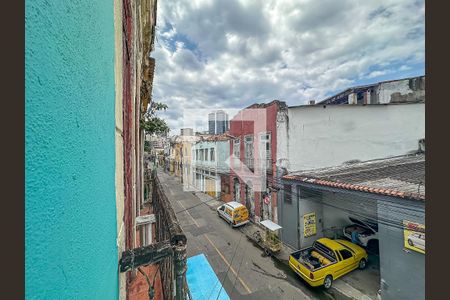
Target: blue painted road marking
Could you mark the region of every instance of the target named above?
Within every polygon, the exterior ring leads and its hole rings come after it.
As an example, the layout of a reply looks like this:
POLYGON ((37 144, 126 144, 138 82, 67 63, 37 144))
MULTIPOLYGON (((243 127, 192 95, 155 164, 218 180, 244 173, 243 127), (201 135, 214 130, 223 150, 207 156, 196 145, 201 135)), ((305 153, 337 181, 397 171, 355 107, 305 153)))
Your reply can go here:
POLYGON ((218 299, 223 300, 228 300, 230 299, 215 273, 204 254, 201 254, 188 258, 187 263, 187 271, 186 276, 188 284, 193 300, 199 300, 216 299, 220 291, 218 299))

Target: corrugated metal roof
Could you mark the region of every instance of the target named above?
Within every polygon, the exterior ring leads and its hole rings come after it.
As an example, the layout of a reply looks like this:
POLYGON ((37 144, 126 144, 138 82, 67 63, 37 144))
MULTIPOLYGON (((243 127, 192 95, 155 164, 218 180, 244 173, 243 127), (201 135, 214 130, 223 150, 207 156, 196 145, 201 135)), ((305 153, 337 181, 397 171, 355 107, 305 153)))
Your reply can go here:
POLYGON ((300 181, 318 185, 384 195, 421 200, 425 200, 425 154, 410 155, 369 161, 332 167, 294 173, 283 176, 283 179, 300 181))

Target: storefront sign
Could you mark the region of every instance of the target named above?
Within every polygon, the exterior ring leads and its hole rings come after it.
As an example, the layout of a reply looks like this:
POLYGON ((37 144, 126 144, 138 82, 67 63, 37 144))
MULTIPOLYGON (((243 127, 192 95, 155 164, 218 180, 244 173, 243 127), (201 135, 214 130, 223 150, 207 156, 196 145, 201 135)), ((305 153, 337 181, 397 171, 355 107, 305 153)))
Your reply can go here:
POLYGON ((404 228, 404 248, 409 249, 425 254, 425 225, 412 222, 404 220, 403 222, 404 228))
POLYGON ((315 213, 308 213, 310 214, 306 214, 303 216, 304 220, 304 237, 308 237, 312 236, 316 234, 316 217, 315 213))

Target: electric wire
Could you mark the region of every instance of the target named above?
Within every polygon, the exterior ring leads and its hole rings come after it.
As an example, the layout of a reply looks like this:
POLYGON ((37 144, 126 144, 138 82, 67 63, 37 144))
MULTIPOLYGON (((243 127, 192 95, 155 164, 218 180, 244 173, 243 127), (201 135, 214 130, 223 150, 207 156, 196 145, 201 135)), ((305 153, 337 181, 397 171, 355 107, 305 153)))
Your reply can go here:
MULTIPOLYGON (((373 215, 373 216, 361 213, 360 211, 353 210, 344 208, 327 203, 322 199, 316 199, 313 201, 317 201, 326 206, 332 207, 352 214, 357 215, 382 224, 391 227, 404 229, 404 226, 398 224, 403 224, 403 220, 398 220, 398 222, 393 222, 392 220, 373 215)), ((415 215, 404 212, 410 210, 423 214, 423 210, 416 210, 405 207, 395 206, 386 204, 382 204, 378 202, 377 205, 379 207, 385 208, 391 212, 394 212, 415 218, 420 217, 420 215, 415 215), (394 207, 403 209, 401 211, 391 209, 394 207)), ((179 211, 175 212, 175 215, 189 210, 211 201, 220 199, 220 197, 215 197, 206 201, 202 201, 202 202, 192 206, 179 211)), ((283 188, 278 188, 278 191, 282 191, 291 195, 291 196, 297 196, 298 194, 292 191, 290 193, 283 188)), ((287 183, 278 179, 274 178, 274 182, 280 182, 283 184, 287 184, 287 183)), ((355 197, 354 196, 353 200, 361 201, 355 197)), ((372 199, 370 200, 376 202, 377 200, 372 199)), ((316 192, 317 194, 321 194, 321 192, 316 192)))
MULTIPOLYGON (((406 229, 406 228, 403 224, 403 219, 399 219, 397 220, 393 219, 389 219, 378 216, 380 215, 374 216, 369 216, 358 211, 344 208, 330 204, 325 202, 321 199, 314 200, 317 201, 326 206, 332 207, 336 209, 346 211, 347 213, 351 213, 359 216, 367 218, 382 224, 388 226, 399 229, 406 229)), ((293 192, 285 191, 283 187, 280 190, 292 196, 297 196, 297 194, 293 192)), ((419 217, 421 216, 415 215, 408 215, 411 216, 415 217, 419 217)), ((422 210, 422 214, 424 213, 422 210)), ((316 193, 319 194, 319 192, 316 193)), ((399 212, 402 213, 404 212, 399 212)))
MULTIPOLYGON (((225 273, 223 277, 221 282, 221 286, 217 295, 216 300, 218 299, 220 295, 223 288, 223 285, 230 269, 232 265, 238 249, 243 235, 241 231, 241 234, 238 242, 235 247, 233 255, 225 273)), ((214 291, 218 282, 220 282, 220 279, 219 281, 215 283, 211 292, 209 296, 208 295, 208 300, 214 291)))
MULTIPOLYGON (((424 206, 409 203, 409 206, 402 206, 396 205, 396 202, 389 200, 384 200, 379 201, 371 197, 369 193, 359 192, 360 191, 355 191, 360 193, 359 197, 354 196, 348 197, 354 199, 362 197, 367 199, 367 201, 372 201, 377 204, 378 207, 385 207, 390 209, 395 208, 399 208, 402 212, 406 211, 410 211, 414 212, 423 213, 423 209, 414 209, 417 208, 421 208, 424 206), (391 204, 385 204, 389 202, 391 204)), ((296 185, 288 182, 291 181, 284 181, 277 179, 276 182, 282 186, 287 185, 296 185)), ((296 186, 309 191, 315 189, 310 187, 304 187, 298 184, 296 186)), ((348 191, 342 188, 340 193, 345 194, 349 194, 353 192, 353 191, 348 191)), ((285 191, 284 187, 277 186, 277 190, 285 191)), ((292 195, 298 196, 297 192, 292 192, 291 191, 292 195)), ((316 193, 321 193, 323 190, 319 188, 321 191, 317 191, 316 193)), ((361 201, 358 199, 359 204, 361 201)), ((325 192, 331 192, 330 190, 325 192)), ((415 199, 411 201, 416 201, 415 199)))
MULTIPOLYGON (((407 217, 414 218, 419 218, 423 215, 424 211, 420 209, 415 209, 415 207, 419 207, 421 206, 411 204, 412 207, 395 205, 393 201, 387 200, 380 201, 373 199, 368 195, 361 194, 364 198, 371 199, 368 201, 373 201, 377 208, 377 212, 379 209, 383 209, 391 214, 401 214, 407 217), (411 212, 415 212, 419 214, 409 213, 411 212)), ((327 203, 322 199, 314 199, 324 205, 363 217, 390 227, 401 229, 406 229, 403 224, 404 218, 400 219, 385 218, 381 217, 377 214, 364 214, 363 212, 341 207, 327 203)), ((290 194, 291 198, 293 196, 297 197, 298 193, 291 191, 286 191, 284 187, 280 187, 279 185, 283 186, 290 183, 278 178, 273 178, 273 182, 278 186, 277 190, 281 191, 285 194, 290 194)), ((214 200, 217 200, 221 197, 217 197, 204 201, 191 207, 186 208, 175 213, 178 214, 214 200)), ((361 205, 361 200, 354 196, 349 198, 361 205)), ((315 192, 320 196, 324 192, 315 192)), ((343 193, 350 191, 343 190, 343 193)), ((305 188, 310 190, 312 188, 305 188)))
MULTIPOLYGON (((232 286, 231 294, 230 295, 230 299, 233 299, 233 296, 232 298, 235 288, 236 290, 236 283, 239 276, 240 270, 245 256, 244 254, 248 252, 246 251, 249 249, 246 249, 242 256, 241 260, 239 264, 238 270, 237 270, 234 282, 232 286)), ((243 234, 245 234, 242 231, 240 232, 243 234)))

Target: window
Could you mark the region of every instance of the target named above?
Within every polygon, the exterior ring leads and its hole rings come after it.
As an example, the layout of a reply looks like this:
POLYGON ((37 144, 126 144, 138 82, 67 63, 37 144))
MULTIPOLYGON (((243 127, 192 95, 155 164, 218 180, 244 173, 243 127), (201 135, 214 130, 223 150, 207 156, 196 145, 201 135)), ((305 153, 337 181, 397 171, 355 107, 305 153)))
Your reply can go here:
POLYGON ((244 143, 245 163, 249 168, 253 168, 253 163, 254 157, 253 153, 254 145, 253 140, 254 140, 252 135, 248 136, 245 136, 244 143))
POLYGON ((141 246, 147 246, 151 244, 152 244, 152 224, 148 223, 140 226, 140 232, 141 246))
POLYGON ((195 151, 195 160, 199 160, 199 151, 197 148, 195 151))
POLYGON ((271 158, 271 134, 269 133, 262 133, 264 134, 260 134, 259 155, 261 160, 265 163, 266 167, 270 169, 272 167, 271 158))
POLYGON ((136 226, 138 227, 140 239, 140 244, 141 246, 145 246, 149 245, 153 243, 152 230, 152 224, 156 221, 155 216, 156 215, 151 214, 149 215, 145 215, 136 217, 136 226))
POLYGON ((237 158, 241 157, 240 156, 240 139, 235 139, 233 145, 233 155, 237 158))
POLYGON ((211 161, 215 161, 215 153, 214 148, 211 148, 210 151, 210 159, 211 161))
POLYGON ((208 149, 204 149, 205 153, 205 161, 208 161, 209 160, 208 153, 209 152, 208 149))
POLYGON ((292 202, 292 186, 289 184, 284 184, 283 187, 284 193, 285 203, 287 203, 291 204, 292 202))
POLYGON ((232 210, 230 208, 226 208, 225 211, 226 214, 230 216, 232 216, 232 210))
POLYGON ((202 149, 200 149, 200 160, 203 161, 204 161, 204 150, 202 149))
POLYGON ((339 250, 340 255, 342 256, 343 260, 345 260, 352 257, 352 256, 351 252, 345 249, 341 250, 339 250))

